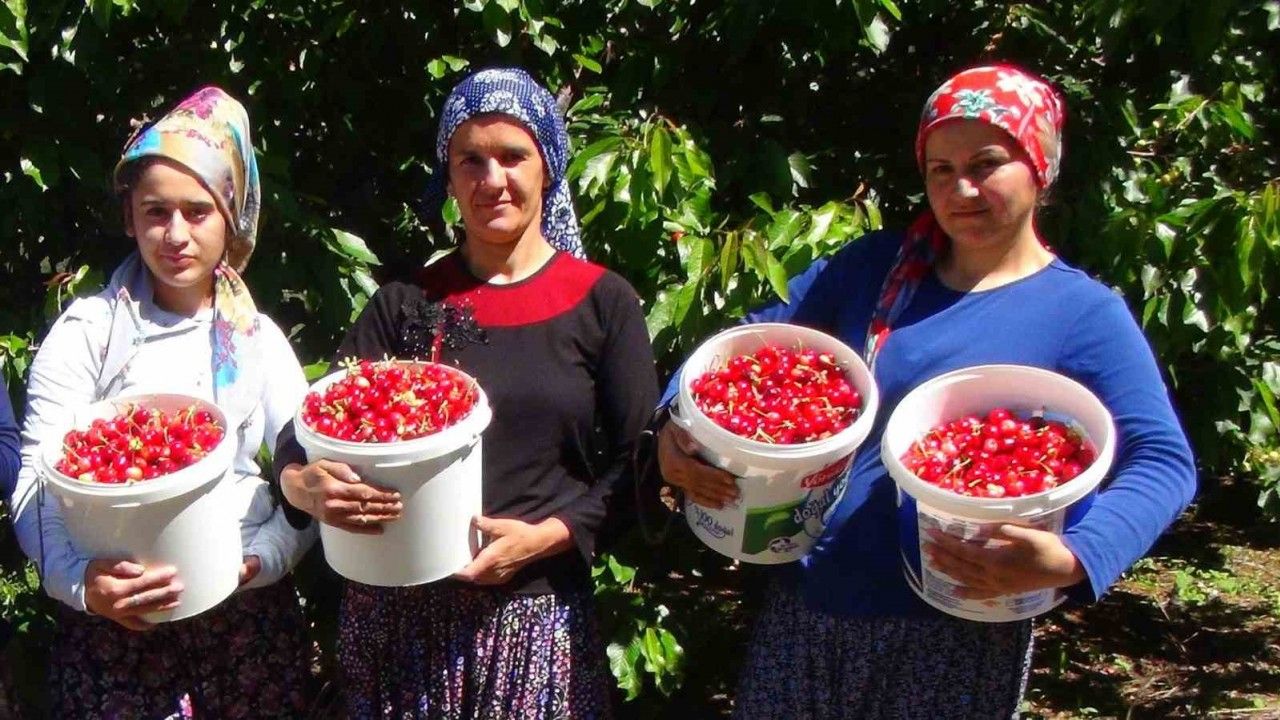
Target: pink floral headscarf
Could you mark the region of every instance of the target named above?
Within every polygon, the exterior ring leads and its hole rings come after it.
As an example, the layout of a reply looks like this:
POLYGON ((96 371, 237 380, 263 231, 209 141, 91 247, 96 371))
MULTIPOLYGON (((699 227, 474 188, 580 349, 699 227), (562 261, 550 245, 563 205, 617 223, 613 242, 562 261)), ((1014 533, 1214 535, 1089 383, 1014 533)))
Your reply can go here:
MULTIPOLYGON (((1006 131, 1028 155, 1040 189, 1047 188, 1057 178, 1062 152, 1061 134, 1064 122, 1064 105, 1057 91, 1041 78, 1009 65, 991 65, 964 70, 943 83, 926 101, 915 141, 917 164, 923 169, 925 144, 930 132, 947 121, 961 119, 982 121, 1006 131)), ((868 363, 872 365, 896 321, 950 241, 931 211, 926 208, 909 227, 895 264, 886 278, 868 331, 864 354, 868 363)))

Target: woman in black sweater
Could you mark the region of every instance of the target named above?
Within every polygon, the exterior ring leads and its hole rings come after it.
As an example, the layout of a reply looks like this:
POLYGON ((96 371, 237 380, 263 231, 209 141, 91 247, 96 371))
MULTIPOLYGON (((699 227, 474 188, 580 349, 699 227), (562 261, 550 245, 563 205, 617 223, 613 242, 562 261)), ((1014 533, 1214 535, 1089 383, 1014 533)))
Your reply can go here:
MULTIPOLYGON (((446 102, 436 148, 450 192, 460 206, 466 238, 458 250, 419 272, 414 283, 389 283, 376 294, 347 334, 337 358, 431 358, 460 367, 478 380, 493 407, 493 420, 483 435, 483 515, 473 521, 488 543, 454 579, 414 587, 381 589, 348 581, 340 621, 339 660, 351 717, 491 718, 609 717, 610 678, 591 600, 590 561, 615 499, 623 497, 630 452, 658 397, 653 358, 638 297, 622 277, 584 260, 565 179, 567 136, 550 94, 521 70, 495 69, 478 72, 457 85, 446 102)), ((305 455, 287 430, 276 460, 283 493, 301 524, 315 518, 354 531, 371 531, 400 513, 397 496, 360 482, 350 468, 327 460, 305 465, 305 455)))

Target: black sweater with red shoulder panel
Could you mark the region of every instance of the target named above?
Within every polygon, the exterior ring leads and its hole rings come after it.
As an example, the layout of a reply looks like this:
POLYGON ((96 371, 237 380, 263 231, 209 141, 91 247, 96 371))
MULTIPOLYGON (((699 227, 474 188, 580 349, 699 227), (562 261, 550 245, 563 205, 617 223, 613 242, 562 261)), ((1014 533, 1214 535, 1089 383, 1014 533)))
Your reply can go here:
MULTIPOLYGON (((421 270, 414 283, 394 282, 381 287, 349 330, 334 357, 430 359, 459 367, 477 379, 493 408, 493 420, 483 435, 483 512, 488 516, 537 522, 556 515, 569 527, 577 550, 534 562, 522 569, 504 589, 527 594, 589 587, 589 563, 604 525, 617 521, 612 510, 628 504, 631 450, 657 402, 657 382, 652 352, 637 294, 623 278, 599 266, 558 252, 531 277, 506 285, 493 285, 474 278, 456 252, 421 270)), ((276 478, 285 465, 306 460, 290 425, 281 434, 275 457, 276 478)), ((304 528, 310 516, 285 504, 291 524, 304 528)))

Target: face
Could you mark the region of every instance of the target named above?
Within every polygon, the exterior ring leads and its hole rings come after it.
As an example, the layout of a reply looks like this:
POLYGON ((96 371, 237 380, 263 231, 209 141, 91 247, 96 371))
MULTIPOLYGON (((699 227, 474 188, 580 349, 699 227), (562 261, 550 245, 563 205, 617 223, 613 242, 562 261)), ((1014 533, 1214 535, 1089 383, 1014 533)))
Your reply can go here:
POLYGON ((451 139, 448 152, 449 188, 459 205, 468 240, 499 244, 512 244, 531 232, 540 233, 541 208, 544 189, 550 184, 534 138, 523 126, 500 115, 472 118, 461 125, 451 139))
POLYGON ((988 246, 1035 239, 1032 221, 1039 191, 1032 166, 1026 154, 1006 132, 989 124, 972 120, 957 120, 938 126, 926 139, 924 173, 929 204, 944 231, 960 246, 988 246))
POLYGON ((227 224, 209 191, 194 176, 170 161, 159 159, 148 163, 134 182, 126 206, 126 233, 136 240, 141 256, 155 278, 157 296, 212 292, 212 274, 227 248, 227 224))

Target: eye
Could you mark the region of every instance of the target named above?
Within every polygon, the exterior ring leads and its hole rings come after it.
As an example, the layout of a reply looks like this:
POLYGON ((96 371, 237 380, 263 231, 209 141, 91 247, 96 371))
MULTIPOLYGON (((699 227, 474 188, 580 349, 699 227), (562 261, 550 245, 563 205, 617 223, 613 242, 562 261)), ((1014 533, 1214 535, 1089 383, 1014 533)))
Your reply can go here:
POLYGON ((153 205, 145 208, 144 210, 144 214, 147 218, 158 221, 162 221, 168 217, 168 213, 165 207, 153 205))
POLYGON ((951 166, 947 164, 943 164, 939 163, 928 166, 926 173, 929 178, 934 178, 945 177, 951 174, 952 170, 951 166))
POLYGON ((189 222, 196 223, 203 222, 210 214, 211 210, 207 208, 191 208, 184 211, 184 215, 189 222))

